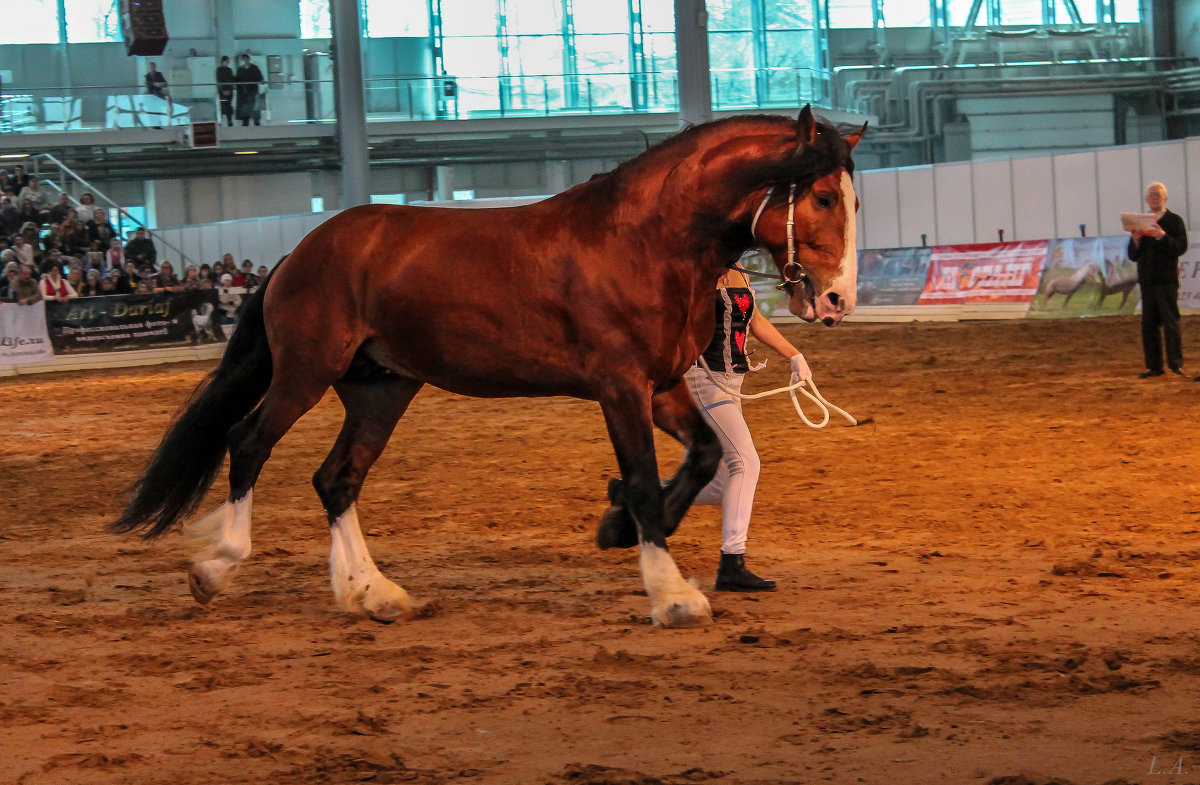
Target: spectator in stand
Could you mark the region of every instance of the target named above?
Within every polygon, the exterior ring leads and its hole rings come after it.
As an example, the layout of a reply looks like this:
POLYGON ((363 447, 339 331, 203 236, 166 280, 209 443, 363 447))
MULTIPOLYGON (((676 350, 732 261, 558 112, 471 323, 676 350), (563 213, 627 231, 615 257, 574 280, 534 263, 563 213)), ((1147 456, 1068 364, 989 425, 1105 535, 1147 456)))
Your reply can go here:
POLYGON ((219 67, 215 70, 220 111, 228 126, 232 127, 234 114, 233 101, 235 90, 236 77, 230 65, 229 56, 222 56, 219 67))
POLYGON ((9 251, 0 254, 0 263, 4 264, 2 275, 0 278, 0 301, 7 302, 12 302, 15 298, 15 283, 17 279, 19 265, 12 256, 9 251), (7 256, 3 255, 6 253, 10 255, 7 256))
POLYGON ((59 249, 55 248, 48 253, 44 255, 38 267, 39 272, 41 276, 46 276, 53 268, 62 273, 63 268, 67 263, 59 249))
MULTIPOLYGON (((226 268, 222 262, 214 262, 212 269, 212 278, 214 282, 214 286, 219 286, 222 277, 226 272, 226 268)), ((229 272, 232 273, 232 267, 229 272)))
POLYGON ((182 286, 178 276, 174 274, 173 267, 169 261, 164 260, 159 269, 158 273, 150 277, 148 283, 154 292, 159 292, 163 291, 172 292, 182 291, 182 286))
POLYGON ((105 256, 106 263, 112 268, 123 269, 126 260, 124 250, 122 247, 119 239, 114 237, 110 240, 105 256))
POLYGON ((82 271, 78 266, 71 266, 67 275, 66 281, 74 290, 79 296, 83 296, 82 291, 85 283, 82 271))
POLYGON ((119 273, 115 270, 100 279, 99 290, 99 295, 107 296, 119 294, 117 287, 119 279, 119 273))
POLYGON ((147 94, 156 96, 165 100, 169 99, 168 83, 166 78, 162 73, 158 71, 154 62, 148 64, 148 71, 145 77, 145 82, 147 94))
POLYGON ((112 267, 106 263, 104 255, 98 251, 87 251, 84 260, 84 267, 85 273, 92 270, 96 270, 102 278, 107 276, 112 267))
POLYGON ((134 290, 134 294, 150 294, 151 290, 147 281, 145 280, 140 280, 137 284, 134 290))
POLYGON ((60 192, 56 203, 49 208, 48 219, 51 223, 61 223, 66 219, 68 212, 73 209, 70 204, 68 195, 64 192, 60 192))
POLYGON ((13 288, 13 300, 20 305, 30 305, 43 300, 38 283, 33 276, 33 267, 22 263, 18 269, 18 277, 13 288))
POLYGON ((269 268, 265 265, 261 265, 257 268, 256 275, 260 283, 266 278, 269 273, 269 268))
POLYGON ((211 288, 213 284, 212 269, 210 265, 206 263, 202 263, 198 269, 198 278, 202 281, 207 281, 208 285, 203 288, 211 288))
POLYGON ((47 213, 50 206, 48 194, 40 188, 40 180, 35 176, 30 176, 28 185, 21 189, 17 197, 22 200, 28 200, 33 203, 40 213, 47 213))
POLYGON ((77 288, 81 297, 92 297, 102 295, 101 282, 102 277, 99 271, 95 269, 91 269, 87 273, 83 283, 77 288))
POLYGON ((237 104, 236 113, 243 126, 248 126, 252 119, 255 126, 261 125, 260 86, 265 81, 261 71, 258 66, 252 63, 249 54, 243 54, 239 56, 240 65, 235 75, 236 81, 237 104))
POLYGON ((19 233, 14 238, 12 249, 20 264, 32 266, 34 262, 35 256, 34 248, 26 240, 26 235, 23 233, 19 233))
POLYGON ((106 210, 102 208, 95 208, 92 220, 88 222, 88 229, 92 242, 98 242, 101 248, 108 247, 113 239, 118 237, 116 230, 108 219, 106 210))
POLYGON ((127 261, 124 266, 122 275, 129 292, 135 291, 137 285, 142 279, 135 266, 132 262, 127 261))
POLYGON ((40 293, 44 299, 62 302, 78 297, 78 294, 68 281, 63 278, 59 268, 51 268, 48 274, 41 279, 39 286, 40 293))
POLYGON ((43 252, 47 253, 53 249, 64 250, 64 245, 63 238, 61 234, 61 228, 59 224, 51 223, 46 233, 40 239, 43 252))
POLYGON ((27 199, 19 200, 18 216, 23 225, 27 223, 39 227, 44 223, 42 214, 33 202, 27 199))
POLYGON ((26 174, 22 165, 15 165, 10 181, 11 186, 17 194, 29 184, 30 176, 26 174))
POLYGON ((211 288, 210 282, 203 280, 199 277, 199 271, 196 265, 190 264, 185 269, 185 274, 181 284, 182 290, 198 290, 211 288))
POLYGON ((258 284, 258 280, 253 271, 253 265, 250 259, 244 259, 241 270, 234 275, 233 282, 234 287, 242 287, 248 289, 255 288, 258 284))
POLYGON ((64 251, 73 254, 83 254, 90 250, 91 244, 91 239, 86 226, 78 220, 74 210, 69 211, 60 228, 64 251))
POLYGON ((147 232, 142 226, 135 231, 135 236, 126 243, 124 250, 124 259, 132 261, 139 267, 146 266, 154 267, 157 259, 157 251, 152 240, 147 236, 147 232))
POLYGON ((81 194, 79 199, 80 203, 76 208, 77 215, 80 221, 86 224, 94 219, 94 211, 98 208, 95 204, 93 195, 86 191, 81 194))
POLYGON ((22 222, 15 203, 12 199, 6 196, 0 200, 0 235, 7 236, 15 234, 19 231, 22 222))

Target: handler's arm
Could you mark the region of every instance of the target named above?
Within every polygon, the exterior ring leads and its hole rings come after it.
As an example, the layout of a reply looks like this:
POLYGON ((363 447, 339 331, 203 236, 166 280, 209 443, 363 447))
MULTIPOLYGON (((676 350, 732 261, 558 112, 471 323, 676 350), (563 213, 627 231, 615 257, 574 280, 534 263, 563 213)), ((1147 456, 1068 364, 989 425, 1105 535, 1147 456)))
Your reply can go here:
POLYGON ((785 358, 789 358, 800 353, 778 330, 775 326, 756 311, 749 324, 749 332, 758 340, 785 358))

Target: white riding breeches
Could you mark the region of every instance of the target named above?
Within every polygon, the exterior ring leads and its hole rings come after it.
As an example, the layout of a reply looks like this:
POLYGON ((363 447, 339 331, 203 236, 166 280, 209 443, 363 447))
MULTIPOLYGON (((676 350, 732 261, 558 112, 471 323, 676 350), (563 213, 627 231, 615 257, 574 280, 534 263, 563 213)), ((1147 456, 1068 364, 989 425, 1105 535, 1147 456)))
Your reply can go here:
MULTIPOLYGON (((699 493, 694 504, 720 504, 722 508, 722 552, 728 554, 744 554, 745 550, 755 491, 760 472, 760 462, 749 430, 742 413, 740 399, 733 398, 715 385, 702 368, 695 366, 685 374, 690 391, 702 414, 719 439, 723 455, 716 477, 699 493)), ((727 388, 740 392, 745 374, 729 372, 713 372, 727 388)))

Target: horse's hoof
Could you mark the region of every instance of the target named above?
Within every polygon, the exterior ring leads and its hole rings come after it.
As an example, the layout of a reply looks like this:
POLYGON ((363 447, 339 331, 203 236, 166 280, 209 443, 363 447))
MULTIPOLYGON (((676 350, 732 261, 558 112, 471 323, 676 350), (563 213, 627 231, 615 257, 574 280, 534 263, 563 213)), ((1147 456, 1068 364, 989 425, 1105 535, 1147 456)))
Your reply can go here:
POLYGON ((188 582, 190 591, 194 599, 201 605, 207 605, 226 587, 237 570, 237 565, 230 567, 225 563, 214 559, 202 562, 197 562, 192 565, 188 574, 188 582))
POLYGON ((700 591, 695 591, 695 596, 677 595, 654 604, 651 614, 651 620, 657 626, 674 629, 706 626, 712 622, 712 611, 707 599, 700 591))
POLYGON ((598 527, 596 538, 598 547, 602 550, 613 548, 630 548, 640 544, 636 525, 623 507, 617 506, 612 506, 604 513, 598 527))
POLYGON ((346 609, 355 614, 379 623, 387 624, 408 619, 415 614, 410 598, 405 590, 385 578, 383 583, 370 585, 348 603, 346 609))

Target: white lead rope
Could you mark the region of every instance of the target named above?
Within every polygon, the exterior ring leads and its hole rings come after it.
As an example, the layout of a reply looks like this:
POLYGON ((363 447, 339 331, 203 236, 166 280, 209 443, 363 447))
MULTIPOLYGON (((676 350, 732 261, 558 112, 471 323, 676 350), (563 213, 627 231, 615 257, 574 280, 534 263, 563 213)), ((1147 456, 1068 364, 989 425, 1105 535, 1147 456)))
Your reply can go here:
POLYGON ((824 428, 829 422, 831 410, 842 416, 852 425, 858 426, 860 422, 842 409, 827 401, 815 386, 811 377, 807 377, 794 384, 768 391, 752 394, 742 394, 727 387, 714 375, 702 355, 698 361, 712 382, 725 393, 742 400, 753 400, 788 392, 794 407, 800 417, 807 426, 816 429, 824 428), (797 389, 813 402, 823 411, 823 418, 818 424, 810 420, 801 407, 796 394, 797 389))

